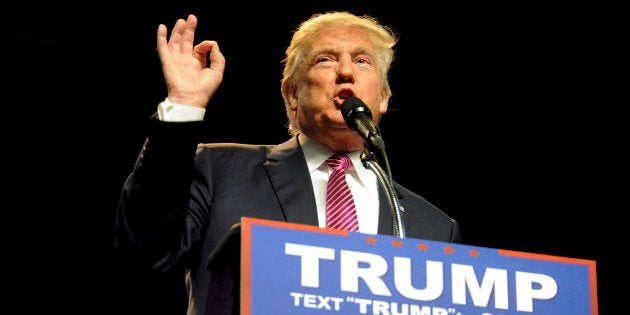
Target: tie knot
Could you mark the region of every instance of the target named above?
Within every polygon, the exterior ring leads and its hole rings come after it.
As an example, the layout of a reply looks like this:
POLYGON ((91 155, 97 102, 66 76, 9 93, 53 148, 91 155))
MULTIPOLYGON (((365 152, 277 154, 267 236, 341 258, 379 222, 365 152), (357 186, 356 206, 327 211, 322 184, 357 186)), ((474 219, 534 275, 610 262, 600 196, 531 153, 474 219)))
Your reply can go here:
POLYGON ((344 171, 352 165, 352 161, 351 160, 347 155, 335 154, 334 154, 326 160, 326 163, 334 170, 344 170, 344 171))

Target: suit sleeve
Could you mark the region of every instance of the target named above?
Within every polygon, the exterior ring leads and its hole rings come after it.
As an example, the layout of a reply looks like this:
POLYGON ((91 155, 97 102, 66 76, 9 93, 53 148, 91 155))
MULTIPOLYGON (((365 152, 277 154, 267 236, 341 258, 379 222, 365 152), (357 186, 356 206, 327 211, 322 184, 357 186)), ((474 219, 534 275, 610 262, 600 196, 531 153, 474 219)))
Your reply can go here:
POLYGON ((155 115, 149 121, 148 135, 132 170, 124 182, 115 216, 114 227, 115 245, 115 254, 119 257, 132 260, 153 269, 166 270, 176 265, 183 258, 188 247, 182 244, 182 236, 186 229, 185 224, 189 200, 190 187, 194 170, 194 158, 201 131, 205 126, 204 122, 169 123, 158 121, 155 115))

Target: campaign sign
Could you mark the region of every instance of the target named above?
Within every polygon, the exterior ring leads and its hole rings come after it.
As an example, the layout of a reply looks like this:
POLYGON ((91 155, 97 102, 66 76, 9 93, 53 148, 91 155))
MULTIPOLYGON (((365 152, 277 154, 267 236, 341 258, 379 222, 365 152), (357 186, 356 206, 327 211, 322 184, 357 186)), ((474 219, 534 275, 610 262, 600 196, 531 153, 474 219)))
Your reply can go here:
POLYGON ((589 315, 598 314, 595 261, 418 239, 348 232, 303 225, 243 217, 241 231, 241 315, 369 314, 374 315, 506 315, 511 314, 589 315))

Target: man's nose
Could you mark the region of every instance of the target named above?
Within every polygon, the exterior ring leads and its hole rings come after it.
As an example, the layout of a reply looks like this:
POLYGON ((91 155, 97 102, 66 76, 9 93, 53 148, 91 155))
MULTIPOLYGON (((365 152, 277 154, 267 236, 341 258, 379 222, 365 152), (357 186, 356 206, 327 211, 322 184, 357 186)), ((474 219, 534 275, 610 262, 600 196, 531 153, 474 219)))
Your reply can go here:
POLYGON ((353 64, 351 60, 347 60, 343 59, 339 61, 338 67, 337 82, 340 83, 354 83, 354 73, 353 64))

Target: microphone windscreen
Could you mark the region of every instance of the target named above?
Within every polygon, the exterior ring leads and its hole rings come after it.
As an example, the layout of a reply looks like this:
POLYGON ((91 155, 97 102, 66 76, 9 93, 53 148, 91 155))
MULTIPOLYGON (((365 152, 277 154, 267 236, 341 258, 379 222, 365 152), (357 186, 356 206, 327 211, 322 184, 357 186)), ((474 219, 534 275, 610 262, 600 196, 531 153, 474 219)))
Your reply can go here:
POLYGON ((363 114, 367 115, 369 119, 372 119, 372 115, 371 112, 367 106, 362 100, 354 96, 346 98, 342 104, 341 109, 342 115, 347 125, 352 129, 356 129, 357 126, 356 121, 357 116, 363 114))

